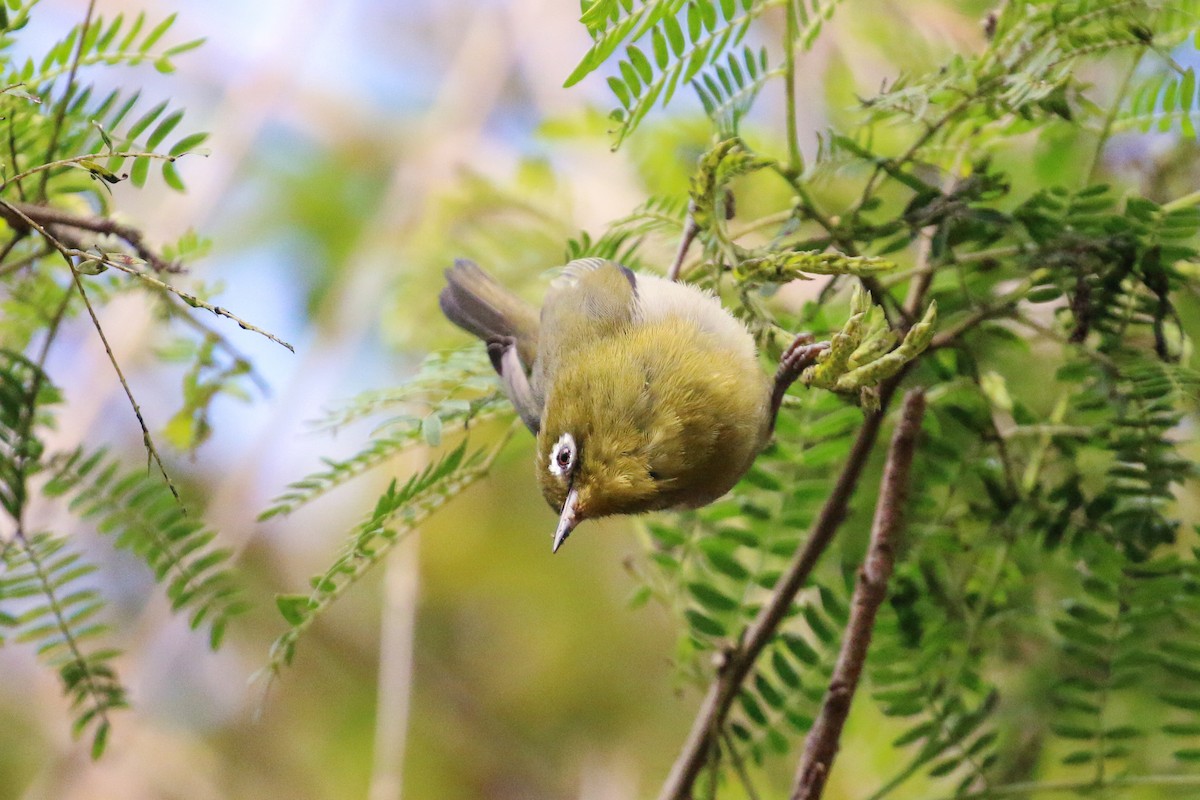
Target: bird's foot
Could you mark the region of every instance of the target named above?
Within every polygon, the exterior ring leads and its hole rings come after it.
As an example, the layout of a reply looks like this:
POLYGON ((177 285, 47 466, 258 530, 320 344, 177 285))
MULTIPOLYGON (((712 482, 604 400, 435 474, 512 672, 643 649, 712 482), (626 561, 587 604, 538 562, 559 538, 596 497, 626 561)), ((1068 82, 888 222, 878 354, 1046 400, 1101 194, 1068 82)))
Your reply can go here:
POLYGON ((779 364, 775 377, 771 405, 771 428, 774 429, 775 421, 787 390, 809 366, 815 364, 820 354, 830 348, 829 342, 815 342, 812 333, 800 333, 784 351, 780 358, 779 364))

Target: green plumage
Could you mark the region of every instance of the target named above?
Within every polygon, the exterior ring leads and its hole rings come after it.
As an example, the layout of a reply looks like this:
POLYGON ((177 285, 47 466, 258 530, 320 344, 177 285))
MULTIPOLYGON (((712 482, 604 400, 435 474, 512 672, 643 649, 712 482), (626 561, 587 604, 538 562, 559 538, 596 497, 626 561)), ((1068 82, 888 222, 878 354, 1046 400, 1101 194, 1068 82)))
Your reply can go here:
POLYGON ((732 352, 683 318, 670 318, 653 324, 630 324, 596 339, 564 358, 547 396, 538 448, 537 477, 549 504, 561 509, 567 488, 546 467, 550 448, 564 432, 573 434, 581 453, 577 481, 580 516, 595 517, 709 503, 726 492, 745 473, 767 438, 767 384, 756 362, 747 363, 731 357, 732 352))
POLYGON ((611 262, 592 259, 571 263, 551 286, 536 324, 527 307, 469 262, 459 262, 447 275, 449 284, 440 301, 449 319, 485 340, 510 397, 537 437, 536 477, 548 503, 563 515, 556 546, 580 519, 707 504, 728 491, 747 470, 771 434, 771 386, 759 367, 751 335, 709 295, 692 287, 651 276, 639 276, 611 262))

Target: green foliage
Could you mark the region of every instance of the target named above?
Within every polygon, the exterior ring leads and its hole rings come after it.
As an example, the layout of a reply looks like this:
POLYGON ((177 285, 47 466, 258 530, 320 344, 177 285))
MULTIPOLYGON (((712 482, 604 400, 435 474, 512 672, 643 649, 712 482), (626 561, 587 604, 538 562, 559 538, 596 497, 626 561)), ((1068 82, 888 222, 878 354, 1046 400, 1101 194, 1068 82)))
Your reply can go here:
MULTIPOLYGON (((259 518, 264 519, 284 515, 415 446, 442 448, 447 439, 497 417, 511 422, 515 416, 510 404, 502 398, 489 362, 480 347, 431 354, 407 383, 394 389, 366 392, 326 416, 319 424, 326 428, 340 428, 360 419, 385 413, 392 415, 374 429, 366 446, 347 459, 325 461, 325 468, 291 484, 259 518)), ((387 554, 394 545, 443 504, 484 476, 507 440, 507 434, 489 449, 469 449, 466 437, 400 486, 394 479, 366 519, 350 532, 337 559, 324 573, 313 578, 310 594, 278 596, 276 605, 289 627, 272 645, 269 672, 276 673, 292 661, 297 641, 318 616, 387 554)))
MULTIPOLYGON (((175 20, 174 14, 153 25, 142 12, 129 21, 121 14, 107 22, 100 18, 74 26, 66 36, 54 44, 40 61, 29 58, 23 64, 5 63, 4 84, 22 88, 19 94, 7 93, 6 114, 10 120, 13 152, 7 181, 25 182, 20 176, 47 172, 37 180, 60 181, 80 189, 88 186, 77 181, 72 172, 79 170, 93 178, 93 194, 104 203, 100 186, 129 178, 138 187, 145 185, 152 162, 159 160, 164 181, 175 190, 184 190, 174 160, 197 149, 208 136, 201 133, 185 135, 159 151, 182 120, 183 111, 169 111, 165 101, 138 113, 140 93, 127 94, 115 89, 102 97, 94 97, 91 86, 73 86, 58 104, 44 102, 73 70, 93 66, 132 66, 149 61, 162 73, 174 71, 174 58, 200 45, 204 40, 195 40, 159 49, 175 20), (61 129, 44 123, 61 108, 65 110, 61 129), (68 155, 55 161, 55 152, 68 155), (128 174, 121 171, 131 163, 128 174)), ((19 29, 24 23, 11 23, 10 31, 19 29)))
POLYGON ((165 280, 203 252, 206 244, 192 231, 162 249, 150 246, 136 225, 113 217, 111 185, 125 181, 142 188, 156 166, 168 188, 185 188, 175 165, 180 157, 198 152, 207 135, 183 129, 183 111, 166 102, 144 104, 139 92, 121 88, 99 93, 89 81, 96 70, 146 65, 169 74, 180 57, 202 41, 172 42, 173 17, 119 16, 106 20, 87 14, 39 58, 16 59, 17 45, 38 3, 9 0, 0 6, 0 116, 5 124, 0 169, 0 500, 6 522, 0 548, 0 627, 7 629, 3 644, 29 644, 59 676, 75 717, 74 733, 90 732, 93 758, 103 752, 110 728, 109 712, 127 705, 125 690, 112 665, 116 651, 94 643, 106 630, 100 622, 106 599, 90 578, 95 571, 71 544, 72 528, 88 522, 145 561, 175 610, 188 613, 192 627, 207 626, 211 646, 218 647, 230 617, 244 608, 228 569, 230 550, 215 545, 215 532, 185 510, 130 386, 116 362, 95 310, 120 293, 143 289, 160 311, 155 337, 176 319, 198 332, 163 355, 185 363, 182 409, 168 425, 166 438, 184 450, 198 446, 209 434, 208 408, 217 395, 242 395, 241 380, 252 375, 250 366, 221 335, 190 315, 196 307, 270 336, 206 299, 203 285, 189 292, 165 280), (58 453, 47 450, 41 434, 71 410, 44 369, 59 346, 62 323, 77 316, 90 321, 125 393, 155 471, 125 466, 90 443, 58 453), (30 520, 46 518, 46 505, 61 505, 53 530, 29 531, 30 520))
POLYGON ((328 429, 339 428, 359 419, 386 412, 393 415, 376 427, 368 444, 352 456, 340 460, 325 459, 325 468, 289 485, 288 491, 274 499, 271 506, 259 516, 261 520, 288 513, 418 444, 439 447, 445 435, 499 416, 508 416, 509 406, 498 391, 494 380, 485 370, 491 367, 478 347, 429 355, 409 382, 396 389, 365 392, 331 413, 317 424, 328 429))
POLYGON ((29 499, 29 479, 44 468, 45 448, 38 434, 48 409, 61 400, 39 367, 18 354, 0 350, 0 499, 13 526, 11 535, 0 544, 0 628, 10 629, 10 635, 0 635, 0 642, 34 643, 40 658, 57 671, 76 716, 73 729, 76 734, 91 728, 94 758, 103 752, 110 724, 107 712, 125 706, 125 692, 110 663, 116 652, 108 649, 88 649, 88 643, 103 633, 104 627, 94 620, 105 604, 101 596, 85 580, 95 569, 66 547, 65 539, 46 533, 30 533, 24 529, 24 511, 29 499))
POLYGON ((888 327, 881 307, 871 305, 866 292, 856 285, 851 301, 851 315, 841 330, 832 336, 829 349, 819 355, 816 363, 800 375, 804 385, 842 392, 861 392, 861 404, 866 408, 878 409, 876 386, 896 374, 925 351, 932 339, 937 315, 936 302, 930 305, 923 318, 909 329, 902 340, 888 327))
POLYGON ((770 8, 781 4, 776 0, 660 0, 639 4, 600 0, 585 7, 583 18, 595 43, 565 83, 570 87, 606 62, 607 58, 624 45, 623 56, 617 60, 617 73, 607 81, 620 105, 609 117, 617 124, 614 147, 618 147, 657 103, 668 104, 681 84, 692 82, 713 115, 728 120, 731 133, 770 72, 766 66, 765 51, 745 48, 735 57, 722 60, 730 48, 740 45, 754 20, 770 8))
MULTIPOLYGON (((638 600, 659 600, 680 631, 675 653, 682 681, 708 685, 746 637, 819 518, 856 446, 865 408, 885 413, 900 380, 924 386, 929 397, 906 522, 887 602, 880 613, 857 704, 883 720, 894 754, 888 777, 864 797, 1001 797, 1055 788, 1064 793, 1114 792, 1127 782, 1195 785, 1200 706, 1192 634, 1199 602, 1197 536, 1178 497, 1198 476, 1193 452, 1180 443, 1194 426, 1198 381, 1187 304, 1196 291, 1200 193, 1166 200, 1147 187, 1102 182, 1104 147, 1113 133, 1145 126, 1194 136, 1195 78, 1172 54, 1194 35, 1197 4, 1125 0, 1005 3, 986 19, 986 42, 934 69, 902 75, 859 100, 847 125, 819 134, 815 157, 805 163, 795 127, 752 148, 738 133, 768 80, 787 75, 828 24, 835 3, 783 3, 782 15, 765 16, 773 2, 593 0, 581 8, 591 47, 566 82, 573 85, 611 62, 617 145, 634 132, 652 108, 672 102, 682 82, 692 82, 712 125, 713 140, 695 164, 686 196, 656 196, 599 232, 584 232, 566 244, 566 257, 603 256, 642 270, 655 246, 668 253, 684 235, 683 278, 716 291, 771 351, 801 329, 831 343, 785 401, 773 442, 734 491, 706 508, 648 518, 638 600), (775 297, 780 284, 824 276, 820 292, 789 308, 775 297), (769 39, 784 30, 782 66, 773 67, 769 39)), ((809 729, 827 689, 868 524, 874 469, 868 469, 840 534, 733 695, 693 796, 718 796, 753 763, 765 777, 809 729)), ((276 644, 271 667, 290 662, 298 633, 408 527, 376 519, 404 513, 423 519, 427 483, 439 503, 481 472, 466 467, 461 445, 385 496, 311 594, 280 599, 290 630, 276 644)), ((379 434, 358 454, 294 486, 267 514, 282 513, 422 439, 426 418, 463 426, 475 408, 403 387, 354 401, 345 420, 421 395, 421 411, 402 418, 397 442, 379 434)), ((464 381, 491 374, 481 357, 456 376, 464 381)), ((795 81, 785 80, 786 116, 796 119, 795 81)))
POLYGON ((250 363, 240 356, 222 358, 221 339, 212 332, 197 343, 190 339, 179 339, 169 352, 160 352, 161 358, 190 364, 182 381, 183 405, 167 423, 162 433, 169 443, 180 450, 194 450, 208 439, 213 431, 208 417, 212 402, 221 395, 249 400, 249 395, 242 389, 241 380, 252 372, 250 363))
POLYGON ((80 586, 81 580, 94 571, 93 567, 81 561, 79 555, 68 550, 63 539, 41 533, 21 536, 17 541, 5 544, 0 561, 5 569, 0 576, 0 626, 11 629, 13 642, 36 644, 39 657, 58 673, 75 718, 71 729, 76 736, 90 728, 92 738, 91 755, 96 759, 104 752, 110 727, 109 712, 127 706, 125 691, 111 663, 117 654, 115 650, 89 648, 90 641, 104 632, 104 627, 93 620, 105 605, 98 591, 80 586))
MULTIPOLYGON (((834 276, 798 319, 833 342, 804 379, 812 388, 846 390, 864 369, 873 383, 901 372, 932 388, 909 524, 868 666, 869 692, 877 711, 895 721, 898 766, 871 798, 897 796, 918 776, 946 796, 985 796, 1006 784, 1059 778, 1084 791, 1127 776, 1178 773, 1197 757, 1186 740, 1162 750, 1159 737, 1185 737, 1199 730, 1187 639, 1197 601, 1195 536, 1178 521, 1177 494, 1198 472, 1178 443, 1199 394, 1180 298, 1195 289, 1199 215, 1194 195, 1164 203, 1075 174, 1070 185, 1043 185, 997 166, 1021 158, 1020 134, 1094 126, 1101 149, 1110 133, 1137 127, 1194 135, 1195 72, 1174 66, 1170 52, 1195 33, 1195 4, 1086 0, 1068 3, 1008 2, 989 23, 989 42, 973 55, 952 57, 936 71, 903 75, 862 101, 853 134, 830 131, 809 165, 753 151, 733 136, 771 70, 731 40, 704 52, 705 65, 727 71, 696 80, 718 142, 698 163, 689 198, 704 257, 683 271, 690 281, 734 288, 733 309, 758 331, 774 330, 779 322, 767 299, 775 284, 825 274, 834 276), (739 194, 752 174, 776 175, 792 189, 791 205, 762 219, 738 222, 739 194), (1105 112, 1079 77, 1082 64, 1113 64, 1130 74, 1105 112), (834 174, 855 199, 835 216, 814 199, 834 174), (1025 703, 1040 709, 1032 731, 1017 732, 1012 716, 1025 703), (1039 756, 1019 752, 1018 735, 1066 766, 1039 770, 1039 756), (1057 689, 1050 704, 1022 675, 1057 689), (856 282, 845 317, 839 284, 856 282)), ((706 509, 650 522, 645 597, 657 597, 679 618, 681 671, 702 680, 753 620, 828 494, 861 413, 811 390, 785 404, 775 442, 733 494, 706 509)), ((852 543, 845 561, 822 568, 743 683, 721 742, 720 768, 736 773, 739 750, 761 761, 807 730, 828 678, 844 616, 852 543)), ((636 43, 672 26, 679 6, 591 4, 583 16, 596 43, 573 77, 578 79, 617 53, 618 143, 637 125, 674 61, 638 58, 636 43)), ((789 48, 802 51, 819 31, 810 8, 791 8, 789 48)), ((863 521, 852 516, 844 536, 861 536, 863 521)))
POLYGON ((312 577, 312 591, 306 595, 281 595, 276 598, 279 611, 290 627, 272 644, 268 669, 273 674, 292 662, 298 638, 325 609, 373 567, 401 540, 440 506, 486 474, 499 448, 468 451, 465 440, 399 487, 395 479, 364 521, 352 531, 337 559, 324 573, 312 577))
POLYGON ((246 609, 227 565, 231 552, 227 549, 210 547, 217 533, 183 510, 162 480, 140 468, 126 472, 102 451, 87 455, 79 450, 56 460, 43 491, 50 497, 69 496, 68 508, 82 519, 92 520, 100 532, 113 537, 114 546, 132 552, 147 564, 157 582, 163 583, 173 611, 189 610, 191 627, 208 624, 212 649, 219 647, 230 617, 246 609))

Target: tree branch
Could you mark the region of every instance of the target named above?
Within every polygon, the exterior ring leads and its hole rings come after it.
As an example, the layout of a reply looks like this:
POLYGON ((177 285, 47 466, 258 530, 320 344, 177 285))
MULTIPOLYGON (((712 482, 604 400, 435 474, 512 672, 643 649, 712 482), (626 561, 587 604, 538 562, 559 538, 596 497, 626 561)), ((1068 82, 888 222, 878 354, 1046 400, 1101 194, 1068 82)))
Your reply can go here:
POLYGON ((176 262, 169 262, 145 244, 143 232, 137 228, 105 217, 77 215, 53 206, 13 202, 9 204, 18 214, 1 207, 0 212, 13 227, 19 230, 27 227, 26 219, 30 219, 45 227, 63 227, 100 234, 114 235, 128 244, 141 259, 145 261, 157 272, 180 272, 180 265, 176 262))
POLYGON ((678 280, 687 253, 693 241, 699 232, 699 227, 693 216, 693 204, 689 202, 681 240, 672 263, 667 271, 667 279, 673 282, 678 280))
POLYGON ((770 598, 744 633, 739 643, 728 652, 702 703, 680 754, 672 768, 660 793, 659 800, 688 800, 691 796, 691 788, 703 767, 741 685, 749 674, 758 656, 773 638, 778 627, 786 616, 798 592, 804 585, 820 557, 831 542, 844 517, 858 481, 872 451, 891 397, 907 370, 903 370, 880 386, 880 410, 866 415, 840 475, 813 525, 808 538, 774 588, 770 598))
POLYGON ((894 540, 901 526, 909 489, 909 475, 915 449, 915 441, 924 415, 925 401, 923 392, 917 389, 906 395, 901 417, 891 443, 873 523, 869 548, 858 576, 850 617, 831 681, 820 712, 806 739, 805 749, 799 765, 792 800, 819 800, 838 750, 841 733, 865 663, 877 612, 887 593, 887 583, 894 565, 894 540))

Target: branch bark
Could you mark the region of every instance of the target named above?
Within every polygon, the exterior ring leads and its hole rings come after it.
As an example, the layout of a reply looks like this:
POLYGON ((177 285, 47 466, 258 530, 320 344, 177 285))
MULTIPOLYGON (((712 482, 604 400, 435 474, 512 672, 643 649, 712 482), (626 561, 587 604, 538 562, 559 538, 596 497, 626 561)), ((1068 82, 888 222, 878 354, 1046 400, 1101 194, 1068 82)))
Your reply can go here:
POLYGON ((879 411, 867 415, 836 483, 815 521, 805 544, 796 554, 788 568, 776 584, 769 600, 735 646, 727 654, 703 701, 681 752, 673 766, 659 795, 659 800, 689 800, 692 787, 714 746, 739 688, 750 672, 758 656, 771 640, 820 557, 831 542, 844 517, 858 481, 872 451, 890 400, 906 371, 902 371, 881 386, 879 411))
POLYGON ((31 220, 46 228, 66 228, 100 234, 114 235, 127 243, 130 248, 156 272, 179 272, 178 264, 164 259, 146 244, 142 233, 138 228, 118 222, 106 217, 78 215, 59 208, 46 205, 14 202, 9 204, 16 214, 0 208, 0 212, 16 229, 27 229, 27 220, 31 220))
POLYGON ((916 437, 924 414, 925 400, 923 392, 914 389, 906 395, 901 417, 891 443, 873 523, 869 548, 859 573, 849 620, 832 678, 820 712, 807 737, 805 747, 797 772, 796 784, 791 796, 792 800, 819 800, 838 750, 840 738, 866 659, 877 612, 887 594, 887 583, 894 565, 894 540, 901 526, 908 495, 910 469, 913 460, 916 437))
POLYGON ((699 232, 699 228, 693 216, 693 204, 689 202, 680 243, 673 260, 667 271, 667 279, 673 282, 679 280, 681 270, 688 251, 692 243, 699 232))

